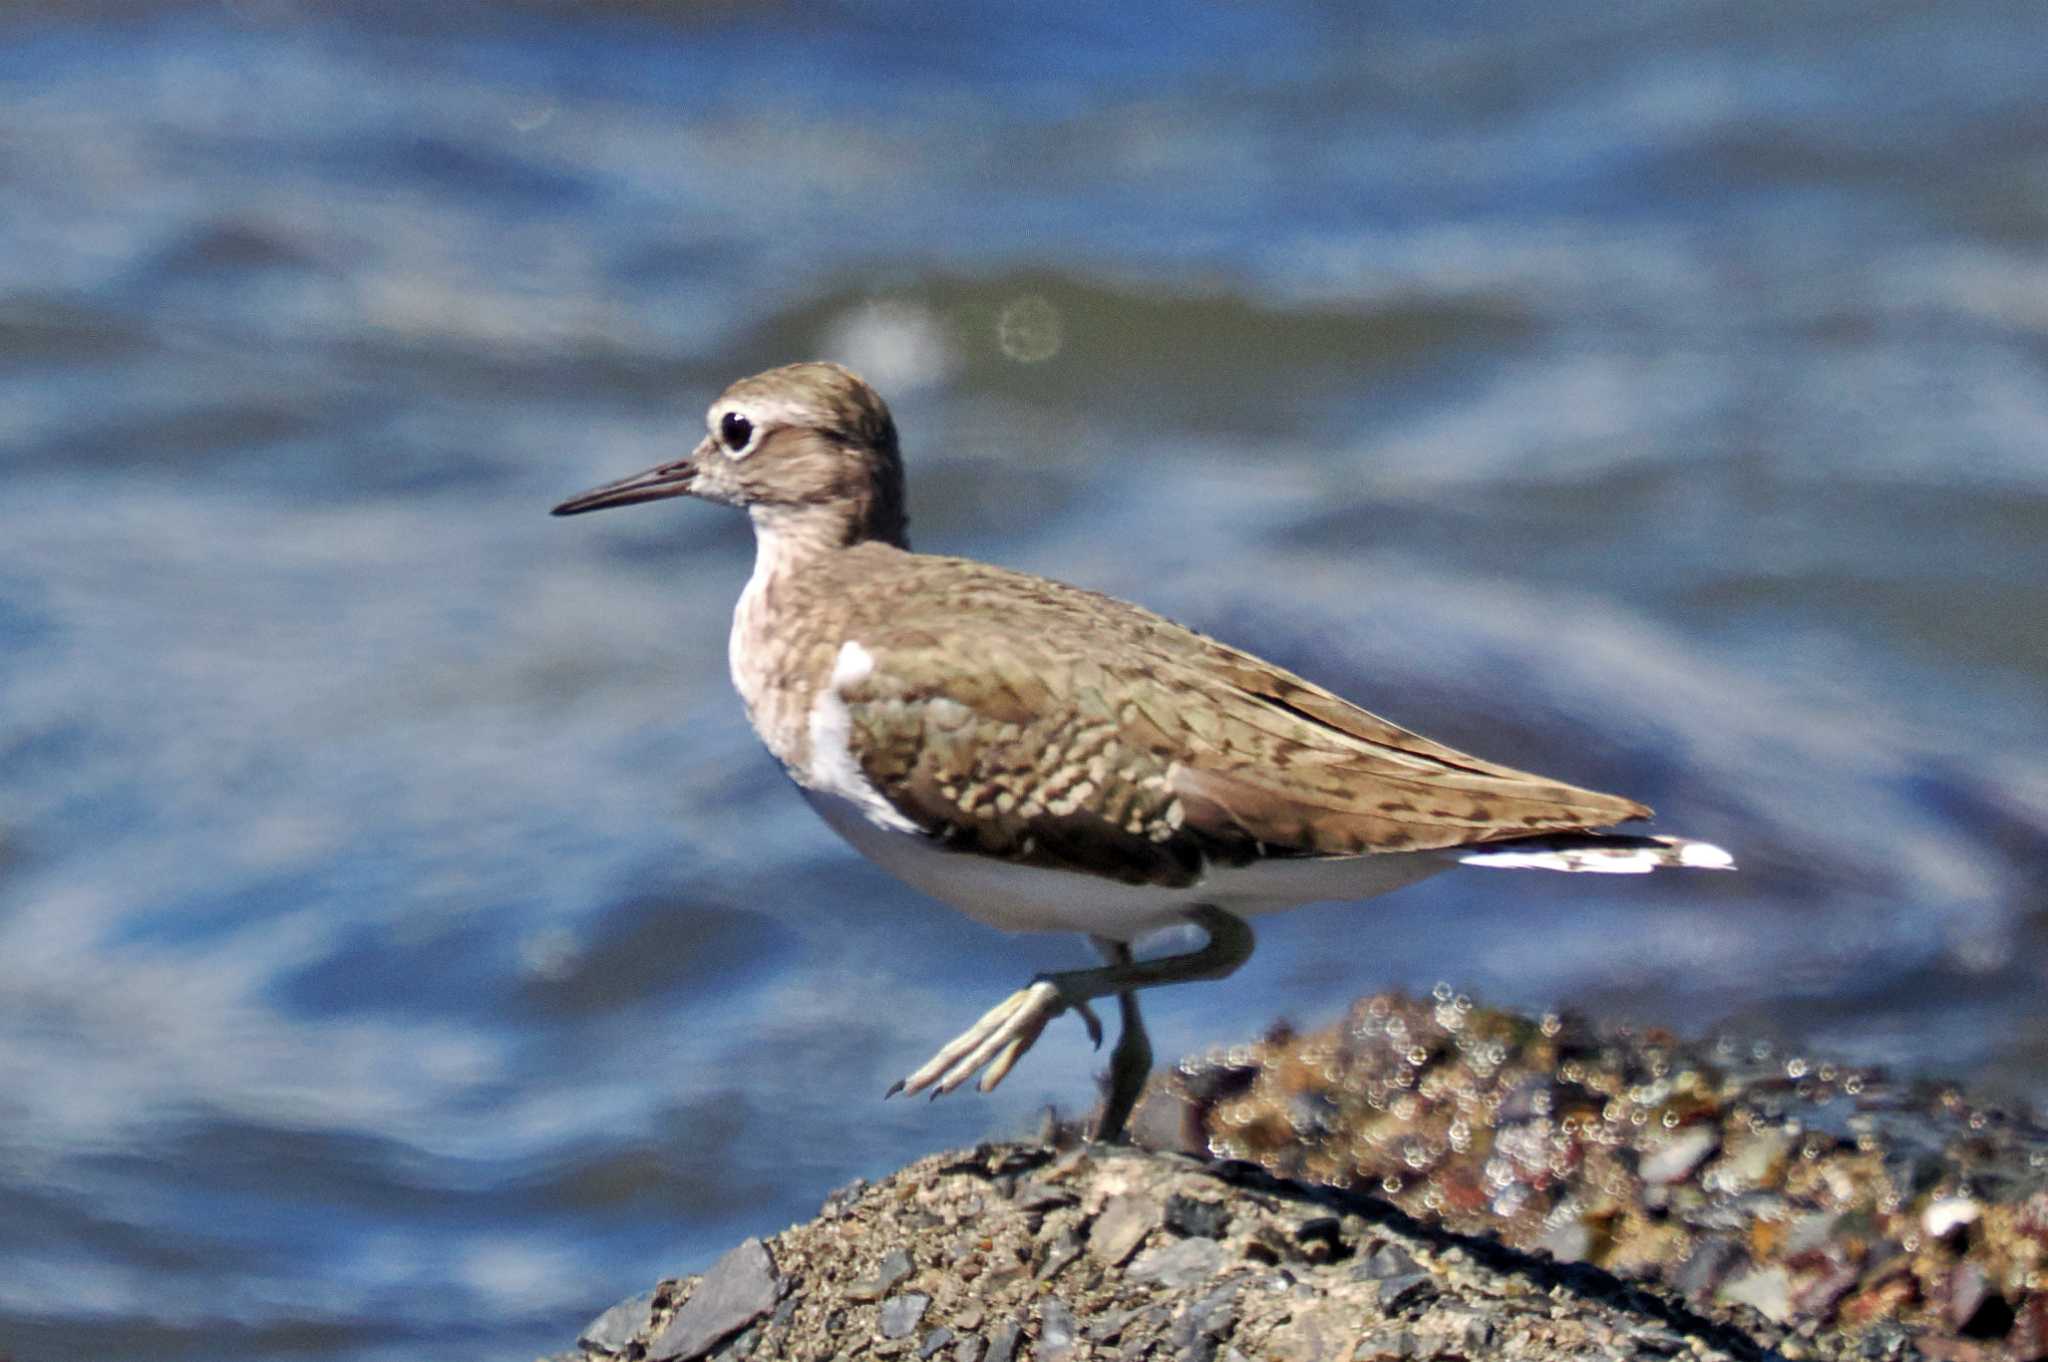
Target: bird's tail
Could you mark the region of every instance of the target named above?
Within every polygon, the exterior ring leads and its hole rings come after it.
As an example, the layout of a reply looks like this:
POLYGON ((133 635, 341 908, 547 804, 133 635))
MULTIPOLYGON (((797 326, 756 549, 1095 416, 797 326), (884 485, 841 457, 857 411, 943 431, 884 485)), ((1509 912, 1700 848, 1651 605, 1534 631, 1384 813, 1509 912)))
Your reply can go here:
POLYGON ((1736 867, 1732 855, 1713 843, 1676 837, 1582 832, 1539 835, 1498 842, 1456 853, 1462 864, 1500 868, 1531 868, 1573 872, 1612 873, 1646 873, 1664 867, 1731 870, 1736 867))

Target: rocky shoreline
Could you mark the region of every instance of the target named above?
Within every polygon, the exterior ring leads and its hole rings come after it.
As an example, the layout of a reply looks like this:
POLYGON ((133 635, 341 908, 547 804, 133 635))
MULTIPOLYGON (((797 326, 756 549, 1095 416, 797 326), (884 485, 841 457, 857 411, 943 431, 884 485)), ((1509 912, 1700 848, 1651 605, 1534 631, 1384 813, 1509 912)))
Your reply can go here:
POLYGON ((1430 999, 1364 998, 1339 1025, 1192 1060, 1154 1083, 1133 1126, 1139 1149, 1081 1146, 1067 1130, 1045 1145, 995 1145, 927 1157, 880 1181, 835 1192, 815 1220, 737 1247, 701 1276, 667 1281, 595 1319, 566 1359, 915 1357, 953 1362, 1065 1362, 1079 1358, 1375 1362, 1427 1358, 1949 1359, 1953 1362, 2041 1362, 2048 1357, 2048 1131, 1953 1091, 1718 1040, 1682 1044, 1669 1036, 1488 1011, 1442 992, 1430 999))

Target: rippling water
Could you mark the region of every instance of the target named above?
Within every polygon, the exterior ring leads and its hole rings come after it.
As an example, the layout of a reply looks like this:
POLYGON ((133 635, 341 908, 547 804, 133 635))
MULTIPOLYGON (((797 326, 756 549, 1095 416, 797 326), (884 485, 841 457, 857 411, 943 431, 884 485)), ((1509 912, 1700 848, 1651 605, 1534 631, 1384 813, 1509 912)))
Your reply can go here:
POLYGON ((597 1307, 810 1211, 832 1184, 1086 1100, 1096 1056, 1059 1026, 994 1098, 881 1104, 883 1087, 1031 971, 1087 958, 1078 941, 1000 938, 898 888, 837 845, 755 746, 725 681, 725 625, 751 556, 744 518, 693 505, 550 522, 554 500, 685 449, 724 381, 794 357, 840 357, 884 386, 907 436, 916 540, 1126 594, 1276 658, 1447 742, 1658 804, 1668 827, 1736 848, 1745 873, 1618 882, 1465 872, 1375 903, 1275 918, 1238 978, 1150 1004, 1162 1055, 1232 1042, 1279 1015, 1318 1022, 1364 989, 1445 981, 1500 1004, 1583 1008, 1973 1079, 2040 1102, 2048 833, 2048 61, 2033 3, 1397 5, 1356 20, 1320 7, 880 6, 304 8, 252 3, 0 9, 0 468, 0 1351, 42 1357, 508 1357, 562 1346, 597 1307))

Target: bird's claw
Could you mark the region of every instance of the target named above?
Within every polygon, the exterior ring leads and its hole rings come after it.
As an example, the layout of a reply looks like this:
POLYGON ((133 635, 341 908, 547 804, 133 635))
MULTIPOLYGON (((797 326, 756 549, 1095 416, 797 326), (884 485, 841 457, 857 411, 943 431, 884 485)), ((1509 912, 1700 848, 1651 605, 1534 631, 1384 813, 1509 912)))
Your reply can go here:
POLYGON ((1004 1000, 915 1071, 891 1086, 885 1097, 902 1093, 913 1094, 930 1087, 933 1099, 958 1088, 980 1071, 979 1089, 985 1093, 996 1087, 1052 1020, 1070 1008, 1080 1013, 1098 1049, 1103 1035, 1101 1024, 1084 1000, 1069 1001, 1054 982, 1042 978, 1004 1000))
POLYGON ((1071 1004, 1073 1010, 1079 1013, 1083 1020, 1094 1049, 1099 1050, 1103 1042, 1104 1032, 1101 1022, 1087 1002, 1079 1001, 1071 1004))

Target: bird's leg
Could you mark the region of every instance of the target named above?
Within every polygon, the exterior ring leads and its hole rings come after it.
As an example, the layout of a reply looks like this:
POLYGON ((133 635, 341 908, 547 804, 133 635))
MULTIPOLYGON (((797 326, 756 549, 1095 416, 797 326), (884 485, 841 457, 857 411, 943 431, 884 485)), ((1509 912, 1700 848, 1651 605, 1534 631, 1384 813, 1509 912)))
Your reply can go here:
MULTIPOLYGON (((1143 1089, 1153 1063, 1153 1052, 1145 1030, 1135 989, 1117 993, 1121 1019, 1119 1039, 1112 1053, 1102 1114, 1093 1135, 1095 1142, 1107 1144, 1121 1142, 1126 1123, 1143 1089)), ((1129 964, 1134 960, 1130 944, 1098 937, 1092 940, 1109 964, 1129 964)))
MULTIPOLYGON (((1197 905, 1182 915, 1207 933, 1208 940, 1196 950, 1148 960, 1120 959, 1099 967, 1045 974, 1001 1003, 912 1074, 892 1086, 888 1095, 932 1088, 934 1097, 954 1090, 985 1069, 978 1086, 985 1092, 994 1088, 1054 1018, 1070 1008, 1082 1011, 1099 1044, 1100 1028, 1085 1005, 1095 998, 1184 982, 1225 977, 1251 955, 1255 940, 1249 924, 1213 906, 1197 905)), ((1126 1023, 1135 1015, 1134 1005, 1125 1009, 1126 1023)))

